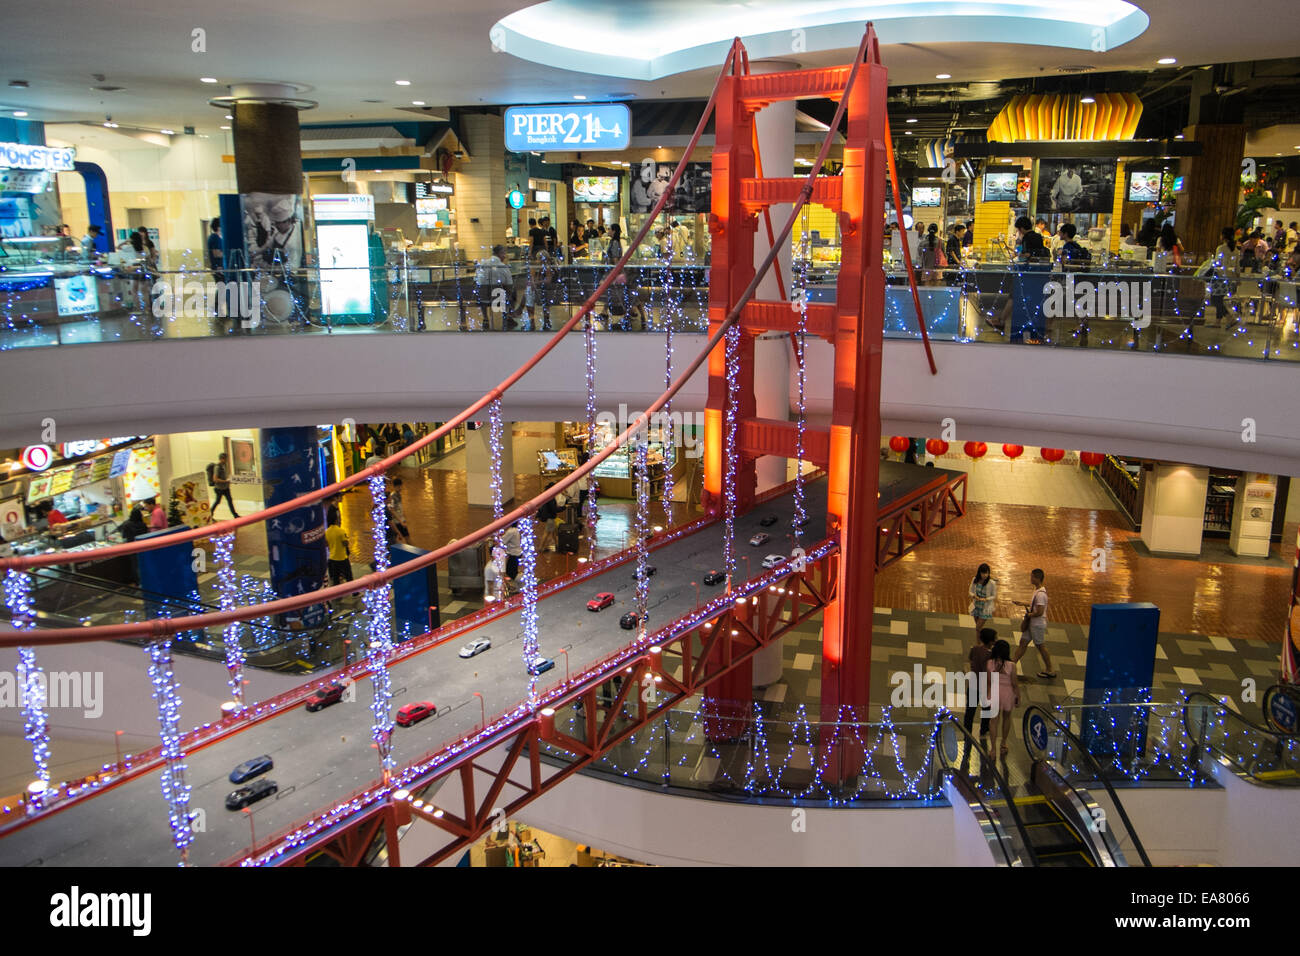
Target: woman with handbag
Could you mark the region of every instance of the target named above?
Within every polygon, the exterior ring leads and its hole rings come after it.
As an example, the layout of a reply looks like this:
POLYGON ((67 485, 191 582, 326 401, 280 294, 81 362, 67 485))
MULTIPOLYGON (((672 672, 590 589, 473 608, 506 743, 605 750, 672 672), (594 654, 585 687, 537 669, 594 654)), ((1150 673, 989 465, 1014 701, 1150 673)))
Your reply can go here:
POLYGON ((993 616, 997 591, 997 579, 991 578, 991 569, 987 563, 980 564, 968 590, 972 599, 968 612, 974 619, 976 635, 989 624, 993 616))
POLYGON ((1019 704, 1019 692, 1014 663, 1010 660, 1011 650, 1008 641, 999 639, 995 642, 986 669, 991 676, 989 681, 997 680, 997 713, 992 717, 990 742, 996 741, 1000 734, 1001 744, 999 750, 1000 755, 1005 756, 1009 751, 1008 741, 1010 733, 1013 711, 1019 704))

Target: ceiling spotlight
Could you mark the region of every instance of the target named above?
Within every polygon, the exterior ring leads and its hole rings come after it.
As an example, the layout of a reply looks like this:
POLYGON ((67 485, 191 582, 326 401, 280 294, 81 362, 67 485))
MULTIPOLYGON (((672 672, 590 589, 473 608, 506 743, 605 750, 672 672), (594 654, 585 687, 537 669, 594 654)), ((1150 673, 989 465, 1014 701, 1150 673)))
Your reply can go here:
POLYGON ((1095 98, 1089 95, 1084 95, 1086 96, 1081 97, 1080 102, 1083 104, 1091 104, 1095 103, 1095 98))
POLYGON ((587 99, 586 95, 582 94, 574 94, 573 97, 576 100, 585 100, 587 99))
POLYGON ((412 105, 417 106, 424 106, 426 101, 420 101, 416 100, 412 101, 412 105))
POLYGON ((29 115, 27 111, 21 110, 13 110, 13 116, 19 118, 23 118, 29 115))
POLYGON ((945 73, 938 73, 935 78, 939 80, 947 80, 952 78, 951 74, 945 73))
POLYGON ((397 79, 399 80, 395 80, 395 84, 401 86, 407 86, 411 85, 411 81, 407 80, 397 79))
POLYGON ((215 78, 209 77, 201 77, 200 80, 202 83, 213 84, 217 83, 219 81, 215 78))
POLYGON ((1158 65, 1172 65, 1177 62, 1176 58, 1172 57, 1164 57, 1157 60, 1158 65))
POLYGON ((174 135, 174 130, 170 129, 161 129, 159 133, 166 135, 174 135))
POLYGON ((1182 140, 1186 137, 1181 133, 1174 135, 1174 139, 1178 140, 1182 140))
POLYGON ((228 120, 233 120, 233 115, 231 114, 226 114, 225 113, 224 118, 228 120))
POLYGON ((913 131, 909 130, 907 130, 906 132, 905 130, 905 135, 913 135, 913 131))
POLYGON ((918 122, 918 118, 907 118, 906 123, 910 124, 914 124, 918 122))
POLYGON ((230 130, 232 128, 228 125, 223 125, 219 127, 219 128, 224 131, 230 130))

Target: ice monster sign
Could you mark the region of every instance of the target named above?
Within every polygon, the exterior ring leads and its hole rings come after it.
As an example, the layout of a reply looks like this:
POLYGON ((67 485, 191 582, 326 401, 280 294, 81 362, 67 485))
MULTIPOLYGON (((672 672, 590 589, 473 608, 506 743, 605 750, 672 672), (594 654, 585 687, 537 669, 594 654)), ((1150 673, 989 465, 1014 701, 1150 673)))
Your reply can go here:
POLYGON ((569 151, 582 149, 621 150, 628 147, 630 140, 630 111, 625 103, 592 103, 509 107, 505 114, 505 148, 513 152, 536 151, 569 151))

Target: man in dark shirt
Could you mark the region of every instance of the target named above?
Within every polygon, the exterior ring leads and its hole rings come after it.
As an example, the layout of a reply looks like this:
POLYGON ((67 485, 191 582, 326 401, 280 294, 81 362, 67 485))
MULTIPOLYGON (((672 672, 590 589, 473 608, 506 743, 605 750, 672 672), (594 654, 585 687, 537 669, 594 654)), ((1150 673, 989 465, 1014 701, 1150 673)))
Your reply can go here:
POLYGON ((1034 230, 1034 223, 1026 216, 1021 216, 1014 222, 1018 238, 1016 247, 1017 261, 1023 261, 1048 260, 1049 254, 1042 236, 1034 230))
POLYGON ((558 237, 556 229, 552 226, 549 217, 543 217, 539 224, 545 232, 545 247, 547 252, 553 254, 556 247, 558 237))
POLYGON ((219 282, 224 281, 224 275, 222 270, 224 265, 224 253, 221 234, 221 219, 217 217, 210 222, 210 233, 207 239, 207 249, 209 265, 215 280, 219 282))
POLYGON ((530 243, 529 257, 538 250, 545 248, 546 240, 546 229, 539 227, 536 219, 530 217, 528 234, 530 243))
POLYGON ((1092 261, 1090 252, 1076 241, 1077 230, 1076 226, 1070 223, 1064 223, 1061 228, 1061 234, 1066 239, 1061 248, 1061 258, 1064 263, 1084 263, 1092 261))

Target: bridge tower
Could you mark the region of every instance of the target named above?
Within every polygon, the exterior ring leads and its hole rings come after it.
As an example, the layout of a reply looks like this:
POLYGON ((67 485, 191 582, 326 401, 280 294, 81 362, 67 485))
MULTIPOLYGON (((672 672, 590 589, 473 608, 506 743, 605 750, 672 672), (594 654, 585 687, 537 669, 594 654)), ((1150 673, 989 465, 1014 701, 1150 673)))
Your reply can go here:
MULTIPOLYGON (((835 304, 808 303, 806 326, 809 342, 820 336, 834 347, 833 405, 830 429, 805 429, 804 458, 828 470, 827 531, 839 534, 840 549, 834 560, 834 594, 824 613, 821 720, 836 721, 842 706, 863 707, 868 704, 880 435, 880 391, 885 282, 882 266, 886 153, 886 71, 880 61, 878 42, 870 26, 866 58, 853 85, 846 108, 847 129, 842 176, 816 178, 811 201, 834 209, 840 226, 842 255, 835 304)), ((710 333, 715 333, 754 275, 754 244, 758 214, 769 205, 795 202, 804 182, 803 177, 757 177, 754 147, 754 114, 772 101, 818 96, 841 100, 852 68, 845 66, 760 74, 734 73, 724 78, 718 93, 710 223, 712 246, 709 293, 710 333)), ((754 337, 765 332, 796 332, 800 309, 788 300, 751 300, 742 312, 738 367, 733 373, 737 403, 735 508, 738 515, 753 506, 756 488, 755 461, 764 454, 795 458, 796 423, 756 418, 753 371, 754 337)), ((721 343, 710 356, 706 413, 704 504, 709 513, 722 515, 725 505, 723 484, 730 447, 725 425, 728 390, 726 354, 721 343)), ((749 700, 750 672, 747 665, 725 676, 716 691, 718 699, 749 700)), ((814 520, 805 540, 819 540, 814 520)))

